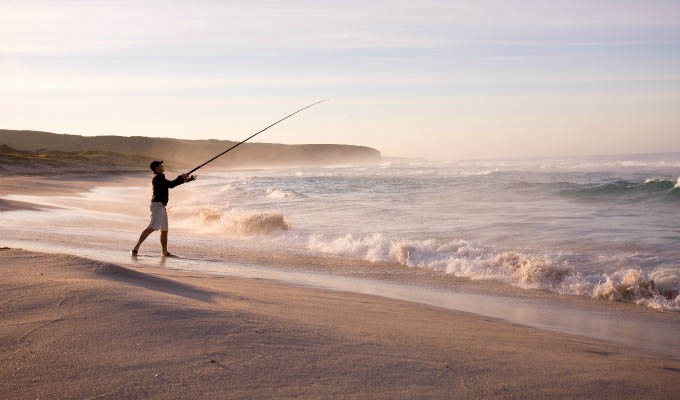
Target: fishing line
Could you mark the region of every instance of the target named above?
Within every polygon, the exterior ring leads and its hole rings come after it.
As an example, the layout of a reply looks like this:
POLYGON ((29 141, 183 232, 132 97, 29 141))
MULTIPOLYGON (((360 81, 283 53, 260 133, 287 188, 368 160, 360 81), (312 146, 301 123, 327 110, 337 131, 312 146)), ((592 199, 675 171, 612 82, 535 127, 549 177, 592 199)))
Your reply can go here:
MULTIPOLYGON (((289 118, 298 113, 315 105, 323 102, 328 99, 325 99, 311 104, 298 110, 275 122, 247 138, 224 151, 200 165, 191 170, 186 174, 191 174, 207 164, 211 162, 232 150, 275 125, 289 118)), ((194 180, 195 176, 191 175, 190 180, 194 180)))

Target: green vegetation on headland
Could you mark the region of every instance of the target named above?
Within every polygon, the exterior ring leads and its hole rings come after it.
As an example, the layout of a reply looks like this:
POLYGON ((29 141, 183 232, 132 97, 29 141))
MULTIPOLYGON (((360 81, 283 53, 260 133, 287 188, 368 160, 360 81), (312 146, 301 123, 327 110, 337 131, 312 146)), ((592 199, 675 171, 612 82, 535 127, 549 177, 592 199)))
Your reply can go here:
POLYGON ((71 152, 40 149, 33 151, 26 151, 18 150, 4 144, 0 144, 0 174, 8 175, 13 174, 73 173, 84 172, 104 172, 113 173, 136 172, 148 168, 148 158, 140 156, 100 151, 77 151, 71 152))
MULTIPOLYGON (((203 162, 236 143, 232 141, 218 140, 190 140, 165 138, 110 136, 83 136, 34 131, 0 130, 0 143, 5 145, 0 152, 0 164, 24 168, 34 166, 39 169, 43 167, 57 167, 82 169, 97 165, 97 169, 133 170, 147 167, 150 160, 164 160, 175 167, 190 168, 203 162)), ((290 145, 263 143, 246 143, 213 163, 213 167, 232 167, 330 165, 381 162, 381 156, 379 151, 369 147, 348 145, 319 144, 290 145)))

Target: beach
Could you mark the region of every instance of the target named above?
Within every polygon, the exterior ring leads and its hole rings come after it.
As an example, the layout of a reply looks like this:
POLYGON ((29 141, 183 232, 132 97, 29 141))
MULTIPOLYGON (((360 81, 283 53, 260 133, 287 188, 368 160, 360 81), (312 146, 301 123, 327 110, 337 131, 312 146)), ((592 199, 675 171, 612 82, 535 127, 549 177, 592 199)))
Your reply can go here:
POLYGON ((673 398, 680 387, 680 361, 594 340, 524 327, 478 316, 373 296, 289 286, 272 281, 220 277, 156 268, 136 270, 72 256, 3 249, 0 253, 3 292, 2 319, 3 364, 0 381, 6 398, 293 398, 548 398, 673 398))
MULTIPOLYGON (((630 301, 610 301, 509 285, 503 280, 477 280, 391 261, 311 251, 286 246, 299 234, 296 218, 244 218, 255 226, 255 233, 219 231, 208 223, 215 214, 185 217, 181 211, 197 199, 188 185, 172 191, 172 201, 180 206, 169 209, 172 224, 171 249, 182 256, 177 259, 160 258, 157 237, 150 238, 136 259, 127 252, 147 217, 148 177, 137 175, 97 174, 90 176, 67 174, 60 176, 11 176, 0 181, 2 214, 0 264, 2 276, 2 367, 0 379, 7 398, 570 398, 673 398, 680 388, 679 313, 659 311, 630 301), (281 230, 281 221, 291 225, 281 230)), ((225 184, 231 196, 238 198, 239 187, 251 188, 253 177, 225 184)), ((290 201, 272 190, 256 188, 267 201, 290 201)), ((257 204, 257 198, 246 191, 246 199, 257 204)), ((206 186, 213 189, 217 184, 209 178, 206 186)), ((278 211, 256 214, 268 216, 278 211)))

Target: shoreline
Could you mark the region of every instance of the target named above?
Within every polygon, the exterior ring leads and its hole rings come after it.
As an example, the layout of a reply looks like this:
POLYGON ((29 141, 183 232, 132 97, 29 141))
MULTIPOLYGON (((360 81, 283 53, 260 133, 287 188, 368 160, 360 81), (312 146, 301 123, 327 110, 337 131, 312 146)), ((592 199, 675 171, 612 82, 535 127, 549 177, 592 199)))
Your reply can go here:
POLYGON ((159 268, 133 269, 71 256, 2 250, 0 255, 4 292, 2 320, 4 338, 2 379, 7 395, 17 398, 54 397, 213 397, 366 397, 379 398, 452 397, 575 397, 672 398, 680 387, 680 361, 590 339, 514 325, 494 319, 375 296, 291 286, 264 280, 223 277, 159 268))
MULTIPOLYGON (((414 287, 436 290, 440 289, 467 294, 505 297, 515 301, 541 302, 561 305, 567 308, 595 314, 616 312, 627 313, 653 321, 680 322, 680 313, 655 311, 633 303, 599 300, 584 296, 564 295, 544 290, 519 288, 499 282, 461 278, 428 269, 414 268, 387 262, 374 262, 331 255, 307 253, 278 247, 272 252, 263 252, 244 241, 226 239, 218 248, 213 247, 208 255, 203 252, 205 236, 193 233, 180 232, 173 232, 173 245, 180 253, 195 261, 208 261, 212 258, 226 264, 250 265, 296 273, 330 274, 340 278, 373 279, 387 283, 405 284, 414 287)), ((130 215, 125 223, 145 215, 146 211, 140 208, 131 214, 124 204, 132 199, 116 203, 106 198, 107 190, 133 186, 137 189, 147 183, 142 177, 134 176, 122 178, 113 176, 95 177, 91 180, 83 180, 78 176, 71 176, 63 180, 45 182, 43 178, 26 178, 8 179, 0 183, 0 197, 9 190, 28 194, 16 196, 16 200, 34 201, 58 208, 62 206, 78 212, 82 208, 99 212, 105 210, 130 215), (51 183, 60 189, 51 188, 51 183), (106 189, 99 194, 97 189, 106 189)), ((92 257, 104 262, 125 263, 130 260, 121 259, 121 240, 129 228, 114 228, 110 232, 93 229, 86 225, 65 225, 69 232, 69 238, 65 240, 60 231, 26 235, 18 234, 7 231, 6 240, 1 244, 49 252, 63 252, 78 256, 92 257), (77 243, 91 243, 86 247, 78 247, 77 243)), ((152 239, 145 249, 151 251, 159 249, 158 243, 152 239)), ((32 204, 33 208, 45 209, 49 206, 32 204)), ((126 241, 133 241, 136 232, 126 241)), ((179 197, 188 195, 179 191, 179 197)), ((54 212, 68 212, 58 209, 54 212)), ((48 211, 47 216, 55 213, 48 211)))
POLYGON ((294 265, 291 258, 277 256, 277 264, 273 265, 262 262, 244 263, 233 256, 227 256, 223 259, 207 259, 203 257, 183 257, 168 259, 141 254, 133 258, 121 251, 98 249, 87 249, 11 241, 3 241, 7 245, 41 253, 70 255, 118 265, 128 268, 145 270, 158 268, 185 273, 196 273, 228 279, 266 280, 281 285, 329 291, 368 295, 440 308, 452 311, 469 313, 480 318, 491 318, 508 323, 554 332, 579 336, 637 349, 680 360, 680 316, 676 313, 661 313, 628 303, 610 303, 584 297, 568 296, 537 290, 532 291, 510 288, 499 283, 475 282, 462 278, 448 279, 432 271, 391 275, 377 274, 368 277, 360 271, 373 265, 355 265, 358 275, 340 271, 334 265, 325 263, 322 269, 315 258, 297 259, 298 265, 294 265), (303 268, 300 263, 306 261, 311 268, 303 268), (283 260, 292 262, 283 268, 283 260))

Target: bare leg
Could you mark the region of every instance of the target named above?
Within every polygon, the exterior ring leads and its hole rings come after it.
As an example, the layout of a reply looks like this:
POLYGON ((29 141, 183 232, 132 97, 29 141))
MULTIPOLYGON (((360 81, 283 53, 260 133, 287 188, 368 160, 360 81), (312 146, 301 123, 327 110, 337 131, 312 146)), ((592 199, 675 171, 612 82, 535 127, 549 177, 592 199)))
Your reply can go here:
POLYGON ((149 228, 146 228, 141 234, 137 243, 135 246, 133 251, 136 252, 140 249, 139 248, 143 242, 154 230, 149 228))
POLYGON ((162 247, 162 253, 163 255, 167 255, 168 254, 167 245, 168 231, 161 231, 160 239, 162 247))

